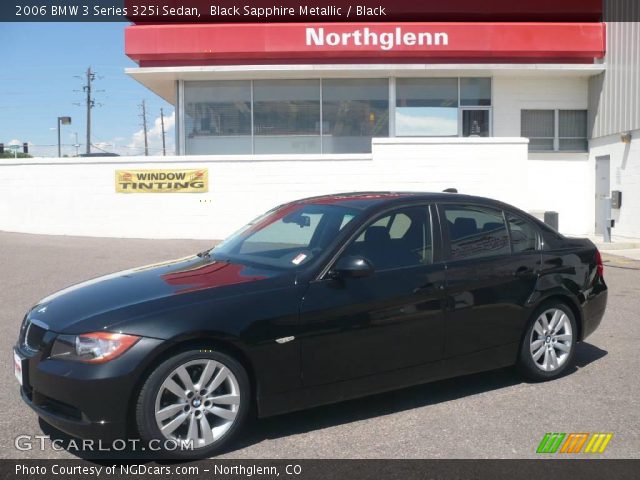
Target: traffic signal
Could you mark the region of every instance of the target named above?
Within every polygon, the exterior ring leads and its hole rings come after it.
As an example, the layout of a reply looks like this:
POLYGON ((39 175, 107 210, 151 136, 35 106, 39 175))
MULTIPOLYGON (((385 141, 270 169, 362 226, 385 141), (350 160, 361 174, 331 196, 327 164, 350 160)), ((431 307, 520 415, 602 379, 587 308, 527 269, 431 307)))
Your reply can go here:
POLYGON ((29 143, 25 142, 23 144, 23 152, 24 154, 28 154, 29 153, 28 150, 28 144, 29 143))
POLYGON ((4 143, 0 143, 0 154, 3 154, 4 152, 4 143))

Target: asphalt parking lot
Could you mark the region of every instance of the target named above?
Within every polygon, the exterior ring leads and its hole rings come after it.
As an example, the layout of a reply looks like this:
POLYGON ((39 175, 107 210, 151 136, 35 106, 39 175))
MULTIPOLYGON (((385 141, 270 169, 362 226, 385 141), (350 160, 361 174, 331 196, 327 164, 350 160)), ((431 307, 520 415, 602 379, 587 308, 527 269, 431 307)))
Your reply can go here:
MULTIPOLYGON (((535 449, 546 432, 612 432, 614 436, 602 458, 639 458, 640 452, 640 262, 608 256, 605 277, 610 289, 608 311, 599 330, 578 347, 575 368, 563 378, 547 383, 535 384, 523 382, 512 368, 449 380, 352 401, 252 422, 245 434, 223 457, 232 458, 530 458, 536 456, 535 449)), ((21 401, 13 371, 11 350, 25 311, 37 301, 52 292, 79 281, 118 270, 194 253, 210 245, 208 241, 110 239, 27 235, 0 232, 0 353, 5 362, 0 377, 0 400, 2 407, 0 442, 0 458, 75 458, 74 454, 49 448, 18 451, 13 445, 17 435, 43 435, 43 430, 34 413, 21 401)), ((45 426, 46 434, 58 435, 45 426)))

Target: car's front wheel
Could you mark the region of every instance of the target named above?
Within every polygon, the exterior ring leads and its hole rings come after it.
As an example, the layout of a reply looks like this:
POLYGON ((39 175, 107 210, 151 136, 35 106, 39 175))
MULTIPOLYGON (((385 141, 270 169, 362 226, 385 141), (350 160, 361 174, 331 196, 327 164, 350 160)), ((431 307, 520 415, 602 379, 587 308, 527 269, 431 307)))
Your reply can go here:
POLYGON ((577 329, 575 317, 570 308, 564 303, 554 301, 546 303, 537 309, 532 316, 522 342, 519 356, 518 365, 522 373, 530 379, 539 381, 557 378, 568 368, 573 359, 577 338, 577 329))
POLYGON ((178 458, 204 458, 212 455, 229 442, 240 429, 247 416, 250 406, 250 385, 246 371, 240 363, 228 355, 217 351, 198 349, 181 353, 161 363, 150 375, 141 389, 136 407, 136 422, 142 441, 159 453, 178 458))

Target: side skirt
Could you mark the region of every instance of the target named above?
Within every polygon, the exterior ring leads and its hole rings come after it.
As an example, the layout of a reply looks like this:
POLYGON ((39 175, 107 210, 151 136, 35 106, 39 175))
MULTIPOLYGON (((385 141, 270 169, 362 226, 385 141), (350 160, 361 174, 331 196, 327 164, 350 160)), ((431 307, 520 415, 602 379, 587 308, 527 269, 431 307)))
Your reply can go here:
POLYGON ((464 375, 506 367, 515 364, 520 343, 512 343, 462 356, 455 357, 431 363, 335 383, 308 387, 297 390, 257 398, 259 417, 266 417, 327 404, 335 403, 379 393, 464 375))

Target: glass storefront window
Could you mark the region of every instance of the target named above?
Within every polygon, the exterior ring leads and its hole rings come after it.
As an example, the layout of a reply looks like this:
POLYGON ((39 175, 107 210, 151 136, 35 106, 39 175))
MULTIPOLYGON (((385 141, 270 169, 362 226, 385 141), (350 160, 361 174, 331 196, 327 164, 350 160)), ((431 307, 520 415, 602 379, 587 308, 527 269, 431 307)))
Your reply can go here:
POLYGON ((251 81, 226 81, 204 82, 189 82, 185 84, 184 100, 185 104, 185 153, 189 155, 208 154, 252 154, 251 135, 251 81))
POLYGON ((491 78, 460 78, 460 106, 491 106, 491 78))
POLYGON ((397 136, 458 136, 458 78, 404 78, 396 80, 396 115, 395 119, 397 136))
POLYGON ((389 92, 388 79, 328 79, 322 81, 322 110, 323 120, 322 149, 323 153, 371 153, 371 137, 389 137, 389 92))
POLYGON ((320 153, 320 80, 255 80, 254 85, 254 141, 256 154, 291 154, 320 153))
MULTIPOLYGON (((421 136, 432 137, 477 136, 486 137, 491 135, 491 78, 458 78, 398 78, 290 79, 215 81, 184 81, 182 113, 179 124, 184 140, 183 154, 192 155, 279 154, 312 154, 371 153, 371 138, 394 136, 421 136), (395 82, 395 104, 390 103, 390 82, 395 82), (391 130, 391 120, 395 120, 395 132, 391 130)), ((574 133, 581 125, 577 114, 567 119, 567 134, 562 147, 573 148, 584 139, 574 133)))

